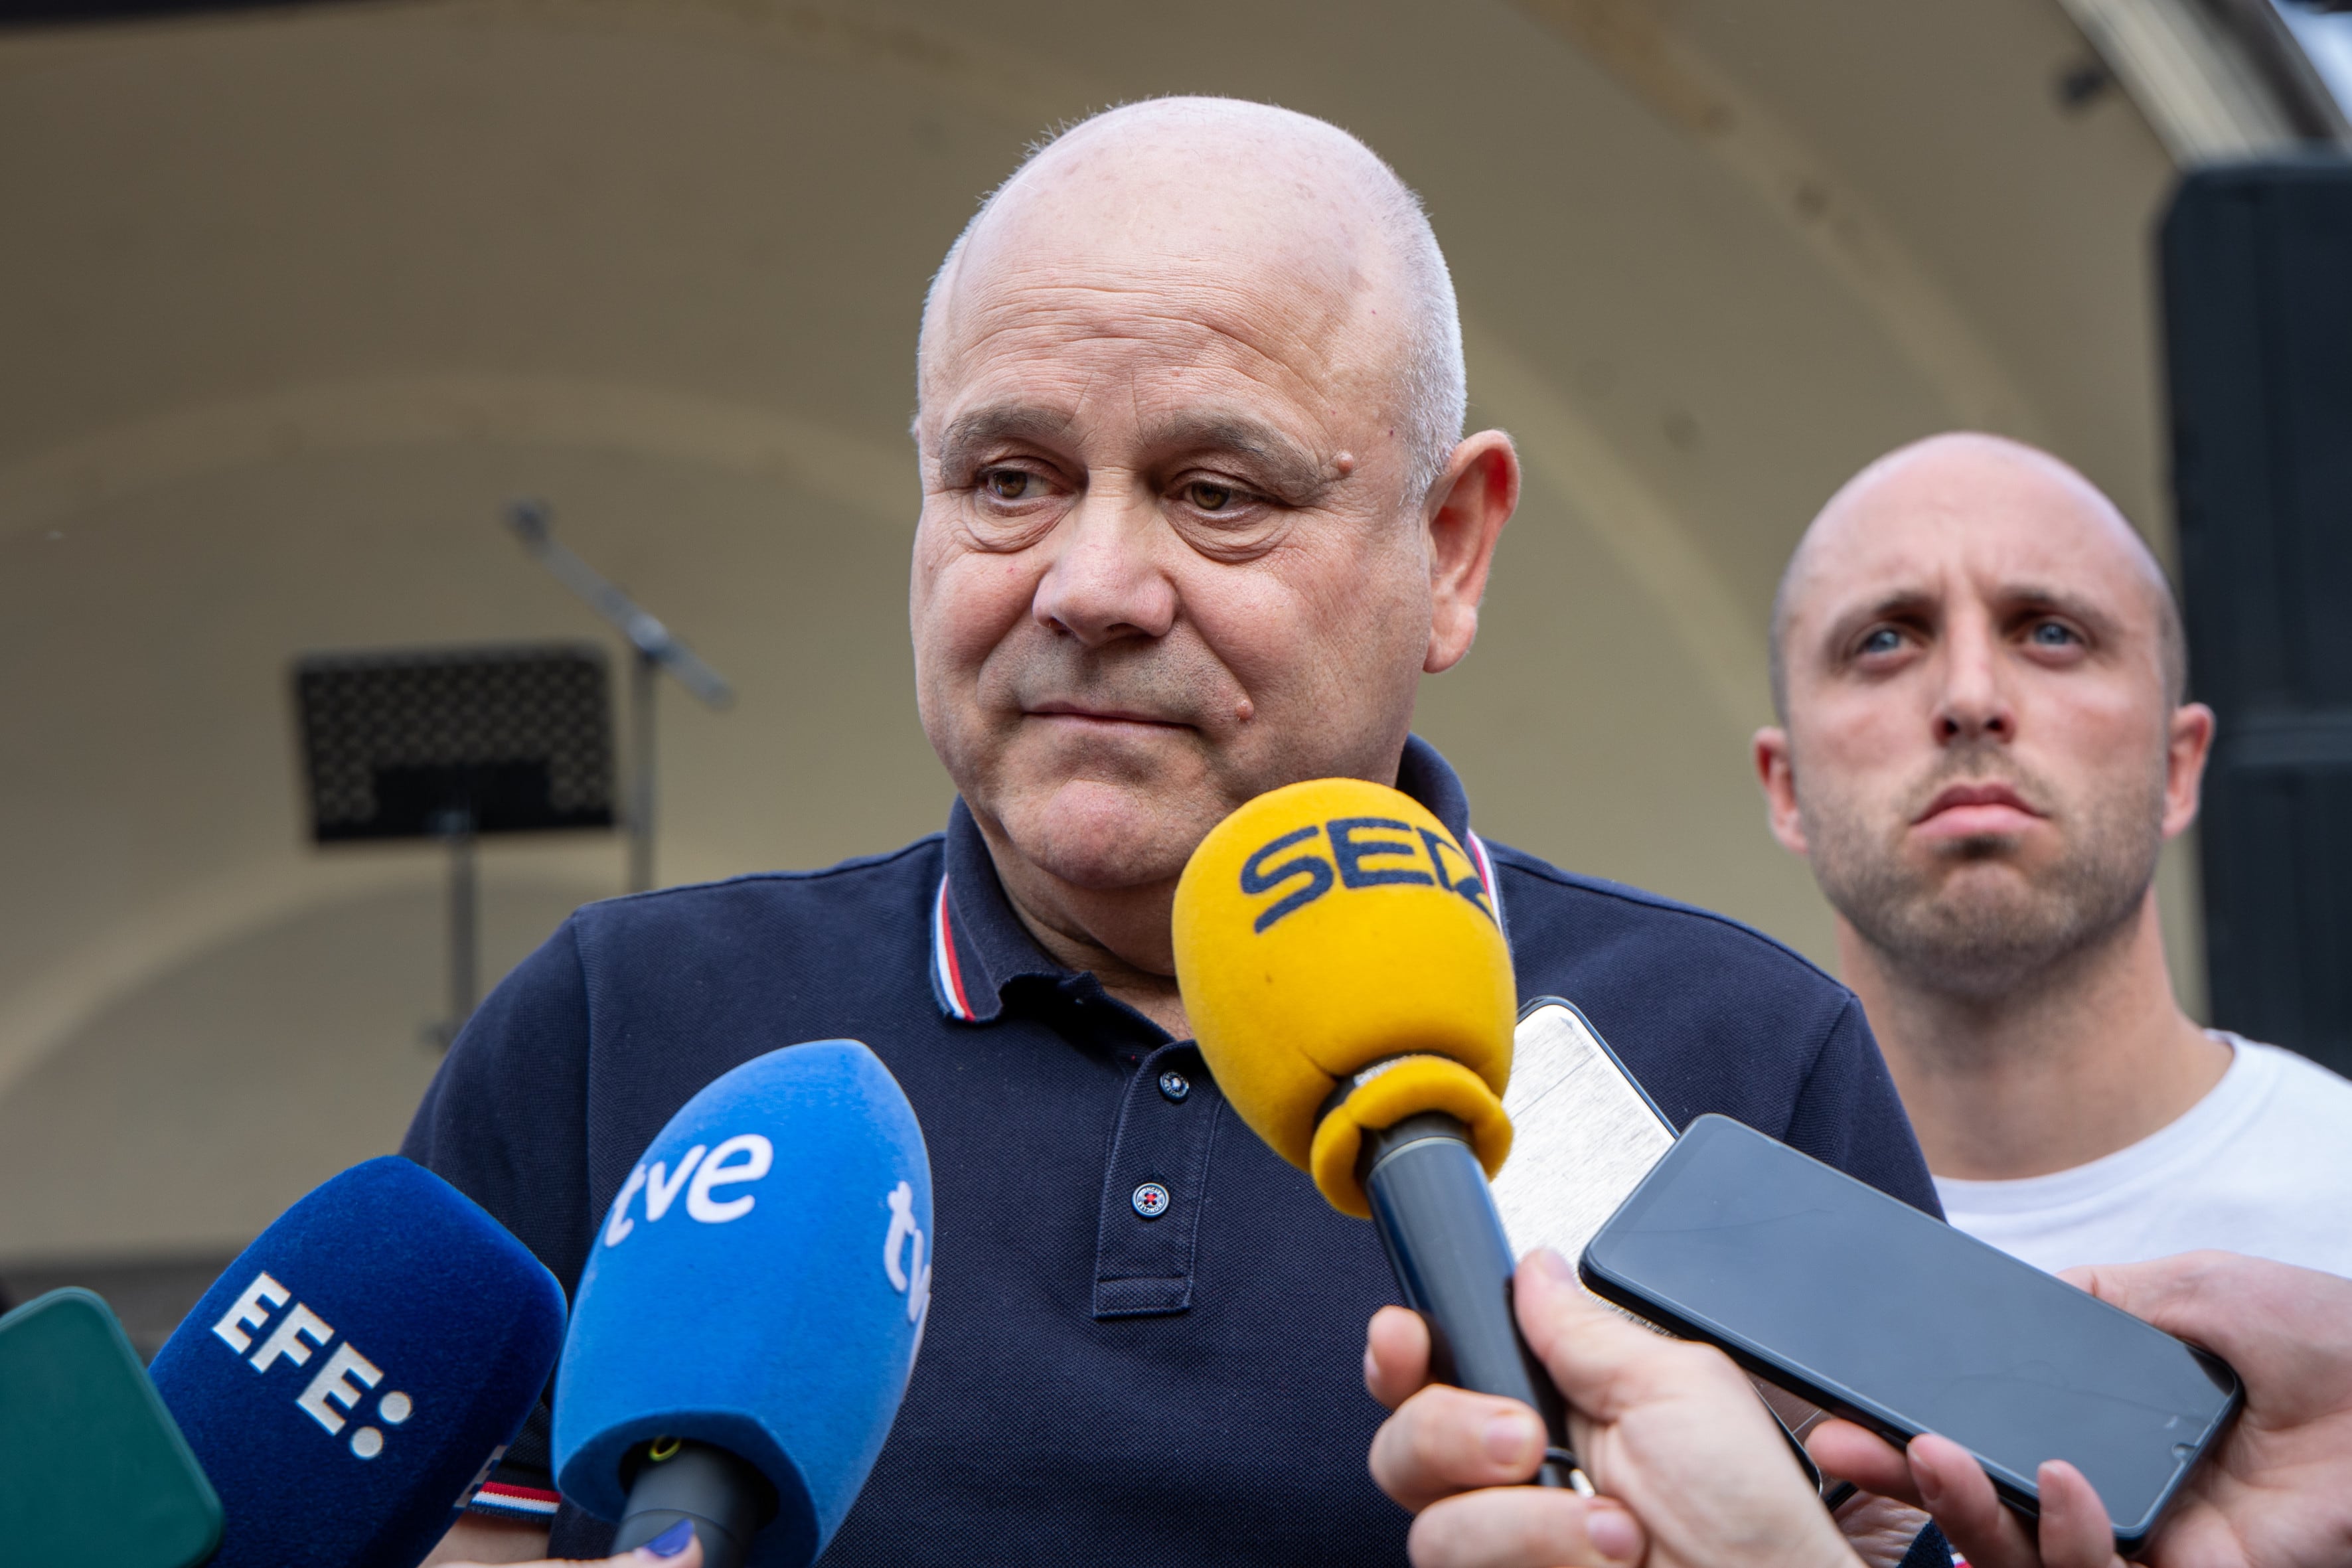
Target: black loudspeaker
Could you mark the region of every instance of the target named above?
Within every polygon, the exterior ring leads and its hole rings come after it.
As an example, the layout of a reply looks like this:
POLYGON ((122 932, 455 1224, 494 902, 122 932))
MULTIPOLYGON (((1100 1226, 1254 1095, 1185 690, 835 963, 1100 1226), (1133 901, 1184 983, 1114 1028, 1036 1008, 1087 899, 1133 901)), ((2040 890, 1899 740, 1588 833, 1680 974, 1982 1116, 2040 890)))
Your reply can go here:
POLYGON ((2160 247, 2182 585, 2195 693, 2219 714, 2218 742, 2205 786, 2200 838, 2211 1010, 2217 1025, 2298 1049, 2342 1072, 2352 1073, 2352 161, 2319 160, 2210 167, 2186 175, 2162 226, 2160 247))

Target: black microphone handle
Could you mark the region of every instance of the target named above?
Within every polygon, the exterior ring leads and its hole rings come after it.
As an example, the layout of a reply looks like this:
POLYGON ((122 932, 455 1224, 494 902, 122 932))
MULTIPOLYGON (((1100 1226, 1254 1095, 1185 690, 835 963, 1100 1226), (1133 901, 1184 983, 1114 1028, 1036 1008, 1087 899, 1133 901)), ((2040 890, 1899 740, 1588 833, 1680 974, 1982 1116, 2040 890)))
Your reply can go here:
POLYGON ((1358 1165, 1378 1230, 1406 1305, 1422 1314, 1432 1331, 1432 1378, 1468 1390, 1516 1399, 1536 1409, 1544 1425, 1550 1451, 1534 1484, 1591 1492, 1567 1441, 1565 1403, 1519 1332, 1512 1310, 1512 1281, 1516 1266, 1485 1172, 1473 1151, 1465 1124, 1447 1113, 1424 1111, 1386 1129, 1365 1131, 1358 1165))
POLYGON ((754 1535, 775 1512, 774 1492, 754 1467, 722 1447, 694 1441, 663 1438, 648 1446, 632 1480, 613 1547, 614 1554, 646 1544, 683 1519, 691 1521, 703 1547, 703 1568, 741 1568, 754 1535))

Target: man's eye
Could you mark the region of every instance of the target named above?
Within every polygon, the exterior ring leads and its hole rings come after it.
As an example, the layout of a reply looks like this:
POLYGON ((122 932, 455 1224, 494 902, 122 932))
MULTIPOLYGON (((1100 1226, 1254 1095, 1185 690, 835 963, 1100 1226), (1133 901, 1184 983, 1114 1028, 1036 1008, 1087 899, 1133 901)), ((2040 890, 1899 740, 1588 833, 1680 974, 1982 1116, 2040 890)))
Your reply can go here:
POLYGON ((994 499, 1006 503, 1042 498, 1048 489, 1042 476, 1019 468, 995 468, 984 471, 980 478, 981 486, 994 499))
POLYGON ((1204 480, 1191 482, 1185 486, 1183 493, 1186 500, 1201 510, 1211 512, 1221 511, 1234 504, 1241 497, 1233 487, 1204 480))
POLYGON ((1867 656, 1891 653, 1898 650, 1902 644, 1900 634, 1892 627, 1877 627, 1866 634, 1859 648, 1861 655, 1867 656))
POLYGON ((2073 629, 2056 621, 2045 621, 2035 624, 2029 635, 2036 645, 2047 647, 2063 647, 2072 646, 2079 640, 2073 629))

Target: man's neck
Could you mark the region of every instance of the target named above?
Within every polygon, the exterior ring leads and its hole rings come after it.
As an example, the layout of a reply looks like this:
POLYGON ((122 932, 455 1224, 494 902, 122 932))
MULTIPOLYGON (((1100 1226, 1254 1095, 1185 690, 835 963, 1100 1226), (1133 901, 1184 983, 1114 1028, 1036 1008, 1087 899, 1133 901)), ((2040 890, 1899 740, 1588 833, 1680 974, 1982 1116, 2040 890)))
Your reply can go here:
POLYGON ((1055 962, 1068 969, 1092 973, 1108 994, 1136 1009, 1181 1041, 1192 1034, 1173 973, 1171 922, 1175 881, 1106 891, 1077 889, 1027 864, 983 826, 982 830, 1006 900, 1029 933, 1055 962))
POLYGON ((2213 1088, 2229 1066, 2231 1051, 2183 1015, 2172 994, 2152 891, 2132 921, 2111 941, 2066 960, 2064 968, 1992 998, 1961 996, 1914 983, 1841 919, 1837 931, 1846 981, 1859 994, 1930 1167, 1938 1176, 2007 1180, 2069 1169, 2127 1147, 2177 1120, 2213 1088))
MULTIPOLYGON (((1044 921, 1010 893, 1007 900, 1032 935, 1055 962, 1069 969, 1092 972, 1108 994, 1139 1012, 1180 1040, 1189 1038, 1191 1032, 1174 976, 1142 968, 1080 931, 1066 931, 1044 921)), ((1167 924, 1164 902, 1160 922, 1167 924)))

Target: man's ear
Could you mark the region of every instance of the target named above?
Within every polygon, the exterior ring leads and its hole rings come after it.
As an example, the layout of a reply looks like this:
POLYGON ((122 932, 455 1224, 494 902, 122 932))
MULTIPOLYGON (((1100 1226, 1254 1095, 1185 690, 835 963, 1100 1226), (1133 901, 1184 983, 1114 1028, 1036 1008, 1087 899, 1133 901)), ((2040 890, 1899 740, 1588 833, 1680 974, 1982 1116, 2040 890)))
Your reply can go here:
POLYGON ((1486 430, 1467 437, 1455 447, 1444 472, 1432 489, 1427 525, 1432 595, 1432 627, 1423 669, 1434 675, 1450 668, 1467 654, 1476 634, 1478 610, 1500 534, 1517 507, 1521 480, 1520 465, 1509 436, 1499 430, 1486 430))
POLYGON ((2209 758, 2217 723, 2213 711, 2203 703, 2190 702, 2175 709, 2168 722, 2166 787, 2162 833, 2168 839, 2186 830, 2194 822, 2200 809, 2202 774, 2209 758))
POLYGON ((1770 831, 1785 849, 1802 857, 1809 853, 1794 792, 1792 760, 1788 732, 1779 726, 1758 729, 1751 742, 1753 763, 1765 797, 1770 831))

